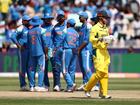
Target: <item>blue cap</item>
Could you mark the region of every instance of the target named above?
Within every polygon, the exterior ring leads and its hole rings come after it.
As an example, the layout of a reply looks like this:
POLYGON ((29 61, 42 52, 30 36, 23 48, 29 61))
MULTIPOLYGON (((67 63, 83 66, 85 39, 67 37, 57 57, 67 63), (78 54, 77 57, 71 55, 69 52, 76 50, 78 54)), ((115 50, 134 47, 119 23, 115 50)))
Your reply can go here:
POLYGON ((76 23, 77 22, 73 19, 70 19, 66 22, 72 25, 75 25, 76 23))
POLYGON ((22 18, 22 20, 26 20, 29 21, 31 19, 28 15, 24 15, 22 18))
POLYGON ((97 13, 97 17, 101 17, 110 18, 110 17, 107 12, 103 10, 104 11, 100 11, 97 13))
POLYGON ((12 20, 19 20, 20 18, 20 16, 18 12, 14 12, 11 16, 12 16, 12 20))
POLYGON ((55 18, 48 13, 47 13, 43 15, 42 18, 43 19, 51 19, 55 18))
POLYGON ((90 18, 93 22, 96 22, 97 21, 97 17, 94 17, 90 18))
POLYGON ((25 11, 25 7, 23 6, 19 6, 18 9, 18 11, 25 11))
POLYGON ((43 24, 43 22, 40 18, 39 16, 34 16, 30 21, 29 23, 34 26, 43 24))
POLYGON ((85 12, 81 12, 79 15, 79 16, 87 19, 88 18, 88 14, 85 12))
POLYGON ((63 15, 64 16, 65 15, 63 10, 59 10, 57 13, 58 17, 59 15, 63 15))

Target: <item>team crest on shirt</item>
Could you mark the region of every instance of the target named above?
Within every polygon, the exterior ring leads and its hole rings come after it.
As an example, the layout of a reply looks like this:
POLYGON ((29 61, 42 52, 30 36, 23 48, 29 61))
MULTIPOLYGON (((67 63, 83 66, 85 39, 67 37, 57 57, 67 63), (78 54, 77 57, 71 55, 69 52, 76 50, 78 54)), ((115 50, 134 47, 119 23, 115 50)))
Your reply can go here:
POLYGON ((46 36, 51 36, 51 33, 50 32, 46 32, 46 36))

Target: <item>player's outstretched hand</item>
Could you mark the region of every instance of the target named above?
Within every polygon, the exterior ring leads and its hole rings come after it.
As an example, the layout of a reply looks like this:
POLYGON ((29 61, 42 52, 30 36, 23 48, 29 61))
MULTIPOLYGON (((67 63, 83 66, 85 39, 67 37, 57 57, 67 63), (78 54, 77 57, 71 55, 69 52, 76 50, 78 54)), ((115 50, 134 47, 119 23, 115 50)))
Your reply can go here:
POLYGON ((48 58, 48 54, 45 54, 45 59, 47 62, 48 58))

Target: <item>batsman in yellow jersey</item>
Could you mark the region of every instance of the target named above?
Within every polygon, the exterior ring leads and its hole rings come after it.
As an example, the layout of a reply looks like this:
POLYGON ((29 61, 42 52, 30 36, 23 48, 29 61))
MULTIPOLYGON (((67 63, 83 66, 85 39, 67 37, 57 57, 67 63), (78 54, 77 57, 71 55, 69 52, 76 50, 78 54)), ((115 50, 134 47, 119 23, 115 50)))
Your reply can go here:
POLYGON ((109 36, 109 30, 107 26, 107 25, 109 18, 108 13, 107 15, 106 11, 101 11, 97 13, 98 23, 91 28, 90 37, 90 42, 92 43, 94 50, 94 57, 93 55, 94 66, 96 70, 95 74, 92 74, 92 75, 86 86, 84 88, 85 94, 87 97, 91 97, 90 94, 91 89, 95 86, 98 81, 100 83, 100 87, 99 96, 101 98, 109 99, 112 97, 108 95, 108 69, 110 62, 110 57, 108 52, 107 47, 110 42, 111 38, 108 42, 103 40, 105 39, 104 38, 108 36, 109 36))

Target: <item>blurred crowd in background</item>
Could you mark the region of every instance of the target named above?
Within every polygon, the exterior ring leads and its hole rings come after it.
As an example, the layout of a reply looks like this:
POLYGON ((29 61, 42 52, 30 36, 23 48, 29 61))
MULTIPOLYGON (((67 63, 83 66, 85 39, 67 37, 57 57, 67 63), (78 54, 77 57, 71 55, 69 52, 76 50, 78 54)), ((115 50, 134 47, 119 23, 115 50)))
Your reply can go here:
MULTIPOLYGON (((62 10, 64 11, 67 18, 69 18, 74 17, 76 21, 76 27, 78 27, 82 24, 80 24, 78 14, 83 11, 87 12, 89 16, 88 22, 90 23, 91 22, 90 18, 95 17, 96 17, 97 12, 101 10, 106 10, 107 12, 110 16, 110 21, 109 26, 111 30, 111 34, 115 36, 117 38, 116 39, 110 47, 117 48, 123 48, 127 47, 140 48, 140 0, 0 0, 0 47, 5 47, 10 43, 10 38, 12 34, 16 29, 18 26, 22 24, 21 19, 21 18, 24 14, 28 14, 31 18, 35 15, 41 16, 44 14, 48 13, 56 17, 56 14, 58 10, 62 10)), ((52 24, 55 25, 56 23, 55 17, 52 24)))

